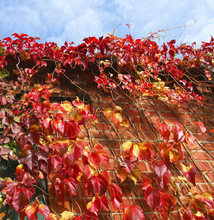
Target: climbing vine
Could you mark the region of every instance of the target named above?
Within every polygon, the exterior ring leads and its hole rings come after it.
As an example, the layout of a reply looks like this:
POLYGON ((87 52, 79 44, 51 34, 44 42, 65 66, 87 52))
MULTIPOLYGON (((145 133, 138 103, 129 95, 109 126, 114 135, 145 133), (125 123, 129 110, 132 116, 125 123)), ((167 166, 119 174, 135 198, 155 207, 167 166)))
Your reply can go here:
MULTIPOLYGON (((193 44, 176 45, 175 39, 160 46, 153 40, 152 35, 146 38, 134 40, 130 34, 121 39, 113 35, 97 38, 93 37, 85 38, 83 43, 77 46, 72 43, 66 43, 60 47, 54 42, 39 43, 38 39, 27 35, 14 33, 12 38, 8 37, 0 41, 0 127, 1 131, 0 142, 0 154, 1 164, 7 166, 12 162, 15 166, 13 171, 0 179, 1 200, 0 198, 1 211, 0 216, 9 218, 13 210, 18 213, 21 219, 38 219, 38 212, 46 219, 98 219, 98 213, 121 209, 123 213, 123 219, 145 219, 145 209, 139 205, 129 205, 123 204, 123 194, 120 184, 130 178, 135 186, 139 185, 148 206, 154 211, 160 213, 160 218, 165 219, 169 218, 174 211, 178 211, 182 219, 214 219, 214 196, 212 192, 199 193, 196 187, 197 183, 195 179, 196 169, 193 165, 186 163, 185 158, 183 144, 191 146, 195 140, 180 124, 170 126, 159 122, 158 127, 162 141, 157 143, 147 141, 139 142, 126 141, 122 144, 122 148, 118 156, 112 160, 109 153, 102 144, 90 144, 86 137, 80 137, 81 132, 87 123, 97 123, 97 118, 91 106, 78 98, 71 101, 65 100, 60 103, 51 100, 55 87, 59 82, 59 76, 64 74, 67 67, 74 68, 81 67, 83 72, 93 64, 97 67, 97 72, 92 75, 98 88, 110 93, 131 96, 137 100, 141 97, 155 97, 167 103, 197 102, 203 105, 205 101, 203 95, 198 91, 198 87, 204 86, 208 89, 213 90, 214 46, 214 41, 212 37, 209 43, 203 42, 199 49, 193 44), (54 187, 54 195, 66 209, 66 197, 72 198, 78 190, 86 190, 93 193, 93 197, 86 205, 86 209, 77 214, 69 210, 59 213, 50 204, 50 195, 48 189, 50 182, 54 187), (35 84, 33 80, 47 65, 49 61, 54 62, 54 71, 45 73, 48 83, 35 84), (144 175, 139 165, 140 161, 147 161, 152 171, 152 177, 144 175), (102 167, 113 165, 118 181, 114 178, 102 167), (11 59, 16 60, 16 66, 11 69, 11 59), (25 63, 25 67, 20 66, 21 61, 25 63), (84 184, 85 188, 79 186, 84 184)), ((101 112, 116 130, 122 127, 129 128, 129 122, 125 116, 121 107, 117 106, 113 109, 106 108, 101 112)), ((202 122, 196 122, 203 134, 207 131, 202 122)))

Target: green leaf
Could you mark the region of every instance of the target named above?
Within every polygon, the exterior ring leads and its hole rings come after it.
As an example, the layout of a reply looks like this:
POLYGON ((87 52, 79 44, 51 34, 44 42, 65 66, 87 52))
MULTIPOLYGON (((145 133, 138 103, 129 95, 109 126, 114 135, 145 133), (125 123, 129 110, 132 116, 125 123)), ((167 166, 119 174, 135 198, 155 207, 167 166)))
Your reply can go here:
POLYGON ((5 68, 1 71, 0 72, 0 78, 4 78, 9 76, 10 74, 10 72, 6 69, 5 68))

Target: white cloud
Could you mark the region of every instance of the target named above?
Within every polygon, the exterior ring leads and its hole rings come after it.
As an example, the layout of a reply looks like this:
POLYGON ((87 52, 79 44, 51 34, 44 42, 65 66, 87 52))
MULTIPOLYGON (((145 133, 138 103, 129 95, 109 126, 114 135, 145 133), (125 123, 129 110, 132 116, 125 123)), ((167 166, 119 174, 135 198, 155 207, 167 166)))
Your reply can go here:
POLYGON ((123 21, 128 22, 132 24, 131 31, 134 36, 138 38, 145 36, 147 36, 150 31, 154 32, 160 29, 173 29, 170 31, 166 32, 166 40, 169 40, 175 37, 178 41, 182 40, 186 40, 190 42, 194 41, 209 40, 210 38, 210 34, 214 35, 213 22, 214 15, 213 13, 214 5, 213 0, 187 0, 189 1, 181 0, 161 0, 163 1, 151 0, 150 1, 144 0, 139 1, 137 0, 131 0, 127 1, 123 0, 116 0, 118 11, 121 14, 123 21), (196 24, 193 23, 197 20, 196 24))
POLYGON ((64 43, 65 40, 69 41, 80 42, 85 37, 92 35, 99 36, 107 33, 111 28, 109 24, 118 18, 106 10, 108 1, 104 0, 101 1, 97 0, 58 0, 35 0, 33 1, 14 1, 1 3, 0 14, 1 23, 0 24, 0 35, 5 38, 15 32, 22 32, 35 36, 39 36, 44 41, 54 40, 60 44, 64 43))
POLYGON ((149 32, 166 28, 176 28, 166 33, 166 41, 175 38, 179 41, 193 41, 210 40, 210 34, 214 35, 214 30, 213 26, 214 22, 214 7, 213 0, 160 0, 106 0, 27 0, 29 1, 18 0, 2 1, 0 3, 0 37, 6 37, 15 32, 20 33, 26 33, 32 36, 39 36, 42 41, 54 41, 62 45, 66 41, 72 41, 79 43, 84 37, 93 36, 99 37, 113 31, 116 26, 116 34, 120 36, 125 36, 128 32, 128 28, 124 25, 128 23, 132 24, 131 29, 131 33, 136 38, 147 37, 149 32), (184 30, 184 34, 180 35, 184 30), (193 23, 197 20, 196 24, 193 23))

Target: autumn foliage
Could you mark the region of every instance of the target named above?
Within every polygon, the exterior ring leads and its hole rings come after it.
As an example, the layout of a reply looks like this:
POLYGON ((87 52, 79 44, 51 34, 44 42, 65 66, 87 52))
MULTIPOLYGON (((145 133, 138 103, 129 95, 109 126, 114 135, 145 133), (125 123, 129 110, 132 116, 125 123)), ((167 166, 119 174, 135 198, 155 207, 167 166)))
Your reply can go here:
MULTIPOLYGON (((190 146, 194 144, 195 138, 186 132, 180 124, 169 126, 162 123, 158 124, 161 141, 157 143, 147 141, 141 142, 126 141, 122 145, 120 154, 113 160, 103 144, 92 145, 85 139, 80 138, 81 129, 88 123, 97 123, 97 118, 93 111, 92 106, 81 101, 78 97, 72 101, 65 101, 58 103, 51 100, 54 86, 58 83, 58 76, 65 73, 65 67, 89 69, 91 62, 97 66, 98 72, 93 76, 98 88, 117 94, 122 93, 127 96, 135 97, 137 101, 141 97, 155 97, 167 103, 198 102, 203 105, 204 99, 200 93, 194 89, 203 81, 207 88, 211 88, 213 81, 214 55, 214 38, 209 43, 203 42, 198 49, 194 44, 190 45, 186 44, 179 45, 173 40, 160 46, 153 40, 152 35, 144 39, 134 40, 129 34, 124 38, 119 38, 113 35, 98 38, 92 37, 84 39, 84 43, 76 46, 72 43, 66 43, 59 48, 54 42, 39 43, 38 39, 22 34, 14 33, 12 38, 8 37, 0 41, 0 124, 1 128, 0 145, 0 161, 6 166, 12 162, 15 166, 13 172, 0 179, 1 201, 1 216, 9 218, 13 209, 18 213, 21 219, 37 219, 39 213, 46 219, 99 219, 99 213, 122 209, 124 220, 133 219, 145 219, 145 209, 137 204, 128 205, 123 203, 123 193, 120 185, 129 178, 133 183, 133 187, 139 186, 147 204, 154 211, 160 214, 160 218, 165 219, 169 218, 173 212, 177 210, 182 220, 197 219, 214 219, 214 194, 210 192, 199 193, 196 188, 196 168, 191 164, 187 164, 185 160, 183 144, 190 146), (93 198, 86 205, 86 209, 74 214, 70 209, 58 214, 50 204, 48 188, 49 182, 53 184, 55 196, 66 209, 65 201, 67 197, 71 198, 79 190, 86 190, 93 193, 93 198), (47 74, 48 83, 34 84, 32 78, 43 68, 47 66, 47 61, 54 61, 55 65, 54 71, 47 74), (140 161, 147 161, 153 172, 151 176, 144 175, 139 165, 140 161), (103 167, 109 167, 112 163, 118 179, 113 179, 103 167), (16 68, 11 70, 8 57, 13 57, 17 61, 16 68), (20 69, 20 62, 27 62, 31 60, 33 64, 20 69), (10 74, 15 74, 15 80, 10 81, 10 74), (198 70, 196 75, 194 70, 198 70)), ((104 109, 102 113, 115 129, 122 127, 129 128, 129 122, 121 107, 117 106, 113 109, 109 108, 104 109)), ((203 134, 207 131, 202 122, 196 122, 203 134)))

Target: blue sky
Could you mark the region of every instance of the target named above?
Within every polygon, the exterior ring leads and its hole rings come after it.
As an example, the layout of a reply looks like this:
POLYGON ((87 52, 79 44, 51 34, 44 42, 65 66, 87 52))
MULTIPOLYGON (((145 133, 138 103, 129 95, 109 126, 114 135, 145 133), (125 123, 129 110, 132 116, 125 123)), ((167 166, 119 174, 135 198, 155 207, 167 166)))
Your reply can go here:
POLYGON ((210 35, 214 36, 214 0, 0 0, 0 39, 9 36, 14 32, 21 33, 25 33, 31 36, 35 36, 40 37, 42 42, 49 41, 53 41, 61 45, 66 41, 70 42, 73 41, 77 44, 81 43, 82 39, 89 36, 94 36, 98 37, 116 31, 115 35, 122 37, 129 33, 129 29, 126 25, 127 23, 131 24, 130 31, 134 38, 140 38, 148 36, 148 32, 154 32, 160 29, 168 30, 164 35, 164 41, 176 39, 178 43, 191 42, 196 41, 198 45, 202 41, 210 41, 210 35))

